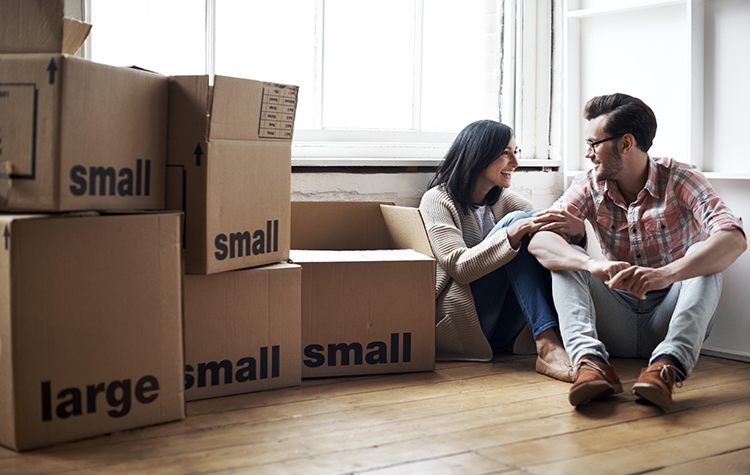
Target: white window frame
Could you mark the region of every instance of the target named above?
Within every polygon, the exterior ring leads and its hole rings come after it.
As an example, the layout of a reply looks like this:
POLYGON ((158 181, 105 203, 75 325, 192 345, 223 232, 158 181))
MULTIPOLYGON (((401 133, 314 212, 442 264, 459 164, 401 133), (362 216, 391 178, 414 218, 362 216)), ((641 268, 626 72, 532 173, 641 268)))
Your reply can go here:
MULTIPOLYGON (((505 23, 502 38, 502 75, 498 101, 498 117, 513 128, 522 153, 521 166, 554 167, 562 165, 559 159, 550 159, 550 126, 552 46, 552 0, 498 0, 502 6, 505 23), (547 160, 542 166, 540 159, 547 160)), ((419 131, 419 122, 421 71, 416 66, 414 83, 415 97, 413 124, 417 130, 409 131, 323 130, 296 129, 294 133, 292 156, 292 166, 369 166, 434 166, 439 163, 457 133, 419 131)), ((216 0, 206 0, 206 73, 213 78, 215 71, 215 22, 216 0)), ((320 127, 322 119, 322 60, 318 56, 316 68, 317 85, 314 92, 316 126, 320 127)), ((323 15, 317 13, 316 46, 322 48, 323 15)), ((67 4, 83 2, 85 15, 90 11, 90 0, 66 0, 67 4)), ((421 25, 417 24, 415 33, 421 49, 421 25)), ((420 11, 424 0, 418 0, 417 7, 420 11)), ((314 0, 322 5, 325 0, 314 0)))

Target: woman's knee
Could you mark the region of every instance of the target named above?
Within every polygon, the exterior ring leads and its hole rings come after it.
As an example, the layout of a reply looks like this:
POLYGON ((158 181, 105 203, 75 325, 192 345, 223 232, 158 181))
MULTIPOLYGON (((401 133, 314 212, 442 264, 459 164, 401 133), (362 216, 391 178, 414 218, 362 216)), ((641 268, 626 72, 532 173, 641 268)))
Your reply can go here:
POLYGON ((496 228, 507 227, 516 222, 522 219, 530 218, 532 215, 531 213, 523 211, 514 211, 507 214, 496 223, 496 228))

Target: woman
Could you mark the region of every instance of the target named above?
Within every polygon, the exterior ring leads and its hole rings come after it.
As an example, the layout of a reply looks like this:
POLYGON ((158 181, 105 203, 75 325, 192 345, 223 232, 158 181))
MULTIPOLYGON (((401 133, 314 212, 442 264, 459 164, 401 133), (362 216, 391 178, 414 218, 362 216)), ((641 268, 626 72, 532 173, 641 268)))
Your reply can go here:
POLYGON ((510 127, 495 121, 483 120, 472 123, 460 132, 443 160, 422 199, 420 206, 431 246, 437 261, 437 306, 436 347, 438 359, 490 361, 494 354, 511 350, 516 338, 527 322, 534 338, 538 355, 536 366, 537 372, 568 382, 572 381, 572 367, 567 354, 555 333, 558 324, 551 297, 549 274, 527 250, 529 235, 540 228, 531 218, 532 203, 509 189, 512 173, 518 165, 516 144, 510 127))

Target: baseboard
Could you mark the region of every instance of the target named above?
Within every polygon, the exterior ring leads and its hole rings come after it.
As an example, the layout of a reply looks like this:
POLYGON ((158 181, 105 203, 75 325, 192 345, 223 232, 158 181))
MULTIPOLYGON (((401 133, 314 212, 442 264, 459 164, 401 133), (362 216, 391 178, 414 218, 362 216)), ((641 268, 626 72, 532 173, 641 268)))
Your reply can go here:
POLYGON ((719 357, 729 359, 745 362, 750 362, 750 352, 744 352, 736 350, 729 350, 721 348, 711 347, 704 346, 701 351, 701 355, 702 354, 709 356, 719 357))

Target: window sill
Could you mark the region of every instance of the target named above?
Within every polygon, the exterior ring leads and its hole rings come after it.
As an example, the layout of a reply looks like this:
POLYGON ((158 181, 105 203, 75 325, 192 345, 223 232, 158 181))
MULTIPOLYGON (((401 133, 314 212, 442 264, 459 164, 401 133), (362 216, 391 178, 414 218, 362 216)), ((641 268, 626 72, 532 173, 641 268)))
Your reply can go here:
MULTIPOLYGON (((426 167, 433 168, 438 166, 442 159, 440 158, 411 158, 407 157, 399 158, 394 157, 384 158, 352 158, 330 157, 300 157, 292 156, 292 167, 314 167, 319 168, 329 167, 333 168, 350 167, 354 168, 361 167, 426 167)), ((519 169, 547 170, 560 168, 562 164, 561 160, 541 159, 519 159, 519 169)))

